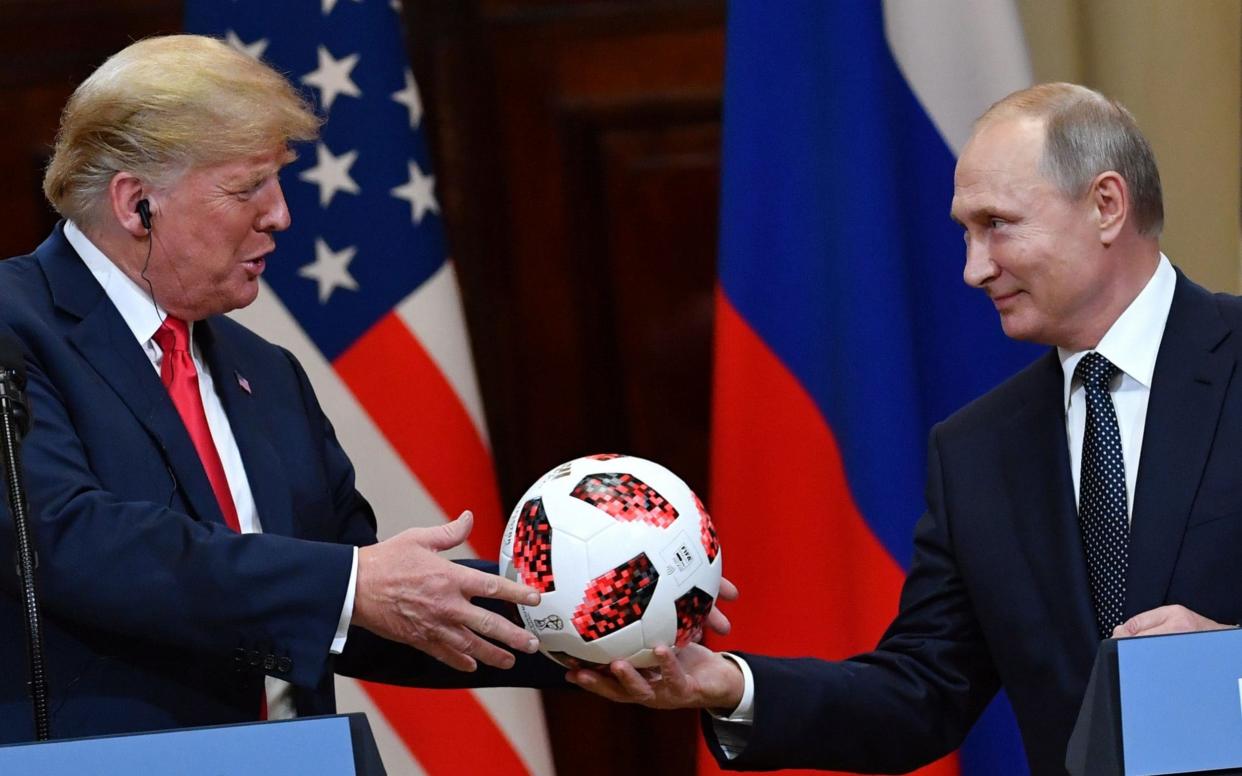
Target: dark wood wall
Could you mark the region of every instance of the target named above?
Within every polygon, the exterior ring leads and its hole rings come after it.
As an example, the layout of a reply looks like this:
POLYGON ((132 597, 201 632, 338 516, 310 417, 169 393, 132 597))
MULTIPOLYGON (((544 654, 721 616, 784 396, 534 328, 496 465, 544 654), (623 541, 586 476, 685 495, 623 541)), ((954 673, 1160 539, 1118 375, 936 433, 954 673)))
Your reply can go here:
MULTIPOLYGON (((451 249, 458 265, 504 502, 512 503, 535 477, 562 460, 592 452, 629 451, 661 461, 706 493, 711 342, 724 40, 724 0, 620 0, 585 2, 542 0, 406 0, 407 34, 425 104, 451 249)), ((74 85, 108 55, 137 37, 180 30, 181 4, 154 0, 0 0, 0 213, 0 257, 29 251, 55 222, 40 193, 40 180, 59 111, 74 85)), ((545 702, 559 772, 606 774, 641 772, 692 773, 696 718, 607 704, 575 693, 549 693, 545 702)))
POLYGON ((108 56, 137 38, 181 30, 181 4, 151 0, 0 0, 0 209, 3 227, 0 231, 0 258, 28 252, 44 238, 57 218, 41 194, 42 171, 49 154, 61 108, 74 87, 108 56))
MULTIPOLYGON (((451 247, 457 260, 505 504, 514 502, 534 479, 556 463, 589 452, 631 452, 661 461, 706 493, 712 323, 724 42, 724 2, 553 2, 549 0, 408 3, 411 46, 431 123, 451 247)), ((553 736, 558 770, 567 774, 648 772, 656 761, 669 773, 693 773, 696 716, 620 707, 575 695, 547 693, 545 706, 551 730, 582 732, 553 736), (617 732, 606 753, 599 750, 601 730, 617 732)))

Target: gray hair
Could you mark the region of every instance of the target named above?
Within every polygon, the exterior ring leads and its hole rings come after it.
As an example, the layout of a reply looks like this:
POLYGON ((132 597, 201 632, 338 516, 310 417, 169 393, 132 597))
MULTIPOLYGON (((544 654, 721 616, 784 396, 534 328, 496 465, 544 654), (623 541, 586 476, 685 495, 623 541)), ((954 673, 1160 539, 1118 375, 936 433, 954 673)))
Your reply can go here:
POLYGON ((1161 182, 1153 151, 1131 113, 1118 102, 1084 86, 1067 83, 1046 83, 1015 92, 994 104, 976 122, 977 127, 997 119, 1028 115, 1045 121, 1045 144, 1040 165, 1041 172, 1071 199, 1082 198, 1092 180, 1102 172, 1115 171, 1126 181, 1129 189, 1135 226, 1141 235, 1157 237, 1163 228, 1163 206, 1161 182))

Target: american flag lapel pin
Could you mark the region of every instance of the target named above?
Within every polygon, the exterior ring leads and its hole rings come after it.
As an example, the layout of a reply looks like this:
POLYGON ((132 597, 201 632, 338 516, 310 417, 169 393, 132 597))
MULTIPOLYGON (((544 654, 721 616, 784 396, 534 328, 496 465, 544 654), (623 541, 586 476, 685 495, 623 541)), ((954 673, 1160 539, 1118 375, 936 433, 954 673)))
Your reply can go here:
POLYGON ((252 395, 252 390, 249 381, 242 375, 238 372, 234 372, 238 384, 248 395, 252 395))

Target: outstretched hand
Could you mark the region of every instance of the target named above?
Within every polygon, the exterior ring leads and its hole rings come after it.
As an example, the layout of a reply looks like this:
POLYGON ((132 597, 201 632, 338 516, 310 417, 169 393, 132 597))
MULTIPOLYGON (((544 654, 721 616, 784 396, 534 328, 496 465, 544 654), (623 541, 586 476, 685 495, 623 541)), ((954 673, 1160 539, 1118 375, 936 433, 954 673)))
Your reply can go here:
POLYGON ((515 663, 513 654, 481 637, 485 637, 530 654, 537 650, 538 639, 499 614, 470 603, 472 597, 490 598, 533 606, 540 600, 538 591, 502 577, 454 563, 438 554, 465 542, 473 526, 473 515, 468 511, 443 526, 410 529, 378 544, 359 548, 355 602, 352 623, 386 638, 416 647, 457 670, 474 671, 479 661, 496 668, 509 668, 515 663))
POLYGON ((676 709, 685 708, 708 709, 724 714, 731 713, 741 701, 744 685, 743 673, 731 659, 693 642, 676 651, 666 646, 657 646, 654 651, 659 663, 657 668, 639 670, 627 661, 613 661, 606 671, 585 669, 570 671, 566 677, 568 681, 590 692, 616 702, 635 703, 658 709, 676 709))

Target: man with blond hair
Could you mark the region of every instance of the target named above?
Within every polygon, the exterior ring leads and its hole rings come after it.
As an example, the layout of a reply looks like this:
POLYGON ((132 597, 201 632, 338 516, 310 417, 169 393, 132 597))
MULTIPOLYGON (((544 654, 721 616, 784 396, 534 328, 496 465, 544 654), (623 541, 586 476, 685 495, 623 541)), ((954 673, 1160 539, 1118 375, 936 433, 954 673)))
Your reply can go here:
MULTIPOLYGON (((137 42, 109 59, 76 90, 66 107, 45 181, 45 195, 65 219, 32 254, 0 262, 0 334, 15 336, 25 349, 35 423, 23 445, 24 471, 37 543, 54 738, 248 721, 333 712, 333 672, 381 681, 436 686, 555 682, 562 672, 535 656, 535 638, 471 597, 534 604, 538 592, 481 570, 449 562, 437 553, 464 542, 472 526, 469 512, 440 528, 412 529, 377 544, 375 515, 354 486, 354 472, 296 359, 222 315, 253 302, 276 234, 291 223, 277 172, 294 157, 289 144, 314 138, 321 122, 286 80, 267 66, 211 38, 174 36, 137 42)), ((0 743, 33 738, 23 664, 22 618, 13 574, 0 576, 0 743)), ((14 557, 13 523, 0 519, 0 557, 14 557)))
POLYGON ((925 513, 915 528, 914 554, 896 617, 875 650, 842 662, 717 654, 695 644, 675 656, 663 649, 658 676, 615 662, 612 677, 577 671, 570 680, 606 697, 664 708, 710 708, 704 730, 722 766, 748 770, 793 767, 904 773, 955 750, 999 687, 1007 691, 1018 720, 1032 774, 1065 774, 1066 748, 1100 639, 1223 628, 1242 619, 1238 557, 1242 542, 1242 381, 1234 375, 1242 352, 1242 300, 1208 293, 1176 271, 1158 247, 1163 218, 1160 180, 1151 148, 1126 109, 1092 90, 1072 84, 1045 84, 1010 95, 981 116, 957 164, 951 216, 962 226, 966 249, 964 280, 990 296, 1007 336, 1052 346, 1041 359, 932 429, 925 513))

